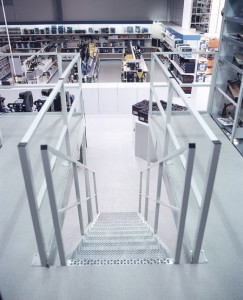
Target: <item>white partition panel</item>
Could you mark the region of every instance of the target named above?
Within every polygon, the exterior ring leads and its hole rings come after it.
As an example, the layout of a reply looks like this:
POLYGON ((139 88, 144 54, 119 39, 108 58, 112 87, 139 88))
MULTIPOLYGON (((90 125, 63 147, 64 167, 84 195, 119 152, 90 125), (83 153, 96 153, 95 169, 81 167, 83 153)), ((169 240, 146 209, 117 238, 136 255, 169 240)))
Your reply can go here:
POLYGON ((99 112, 103 114, 113 114, 117 113, 117 83, 101 83, 103 84, 99 84, 99 112))
POLYGON ((129 83, 118 83, 117 88, 117 113, 120 114, 128 114, 132 112, 132 105, 136 103, 137 101, 137 84, 129 83))
POLYGON ((143 84, 138 86, 137 93, 137 102, 144 100, 149 100, 150 92, 150 83, 143 83, 143 84))
POLYGON ((83 97, 84 101, 85 113, 90 114, 98 114, 99 112, 99 88, 98 90, 99 85, 95 83, 91 84, 87 83, 88 84, 83 84, 83 97))

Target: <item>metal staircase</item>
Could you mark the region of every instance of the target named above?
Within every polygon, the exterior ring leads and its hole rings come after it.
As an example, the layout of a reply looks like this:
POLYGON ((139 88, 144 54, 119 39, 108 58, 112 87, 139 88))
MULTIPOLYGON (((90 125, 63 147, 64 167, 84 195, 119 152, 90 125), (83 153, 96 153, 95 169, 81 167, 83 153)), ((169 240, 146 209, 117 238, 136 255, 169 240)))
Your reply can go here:
POLYGON ((100 265, 114 265, 149 264, 160 264, 171 263, 171 259, 167 258, 167 254, 165 250, 156 235, 154 235, 148 223, 143 219, 141 215, 135 212, 114 212, 110 213, 100 213, 94 222, 89 227, 86 233, 68 263, 69 266, 100 265))

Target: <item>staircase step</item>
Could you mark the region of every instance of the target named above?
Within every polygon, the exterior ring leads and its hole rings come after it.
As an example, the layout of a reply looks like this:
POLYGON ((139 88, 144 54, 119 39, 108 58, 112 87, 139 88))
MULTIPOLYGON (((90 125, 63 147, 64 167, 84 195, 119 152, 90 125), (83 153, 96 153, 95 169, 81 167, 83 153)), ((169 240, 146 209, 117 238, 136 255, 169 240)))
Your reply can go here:
POLYGON ((68 260, 68 265, 71 266, 93 266, 114 265, 136 265, 155 264, 171 264, 171 260, 169 259, 114 259, 116 260, 110 259, 80 259, 76 258, 78 259, 72 259, 68 260))
POLYGON ((122 226, 138 226, 145 225, 145 224, 138 220, 134 221, 135 220, 131 221, 123 221, 125 222, 117 220, 116 221, 112 220, 113 221, 98 221, 94 223, 95 226, 104 227, 111 227, 120 226, 122 223, 122 226))
POLYGON ((123 236, 127 236, 134 235, 132 236, 141 235, 152 235, 151 231, 148 229, 144 229, 142 230, 120 230, 106 231, 94 230, 87 232, 85 236, 89 236, 93 235, 100 236, 116 236, 114 235, 123 236))
POLYGON ((76 251, 73 256, 73 259, 126 259, 166 259, 166 254, 164 251, 156 249, 138 249, 124 250, 118 249, 118 250, 90 249, 82 249, 82 251, 76 251))
POLYGON ((89 236, 84 239, 85 242, 100 242, 109 243, 107 242, 116 243, 120 243, 125 242, 129 243, 134 242, 134 243, 139 242, 145 243, 148 242, 152 242, 156 240, 151 234, 145 236, 142 234, 143 235, 139 235, 133 236, 135 235, 125 236, 114 235, 112 236, 102 236, 98 235, 93 236, 89 236))
POLYGON ((130 253, 131 250, 133 254, 134 251, 143 251, 159 250, 159 248, 158 244, 154 243, 149 243, 145 245, 141 244, 119 245, 108 245, 92 244, 89 243, 85 244, 81 244, 83 245, 76 250, 81 252, 86 251, 94 251, 95 249, 95 252, 101 251, 116 252, 120 253, 121 252, 125 252, 130 253))
POLYGON ((147 231, 149 230, 147 226, 143 225, 139 226, 122 226, 120 223, 120 226, 108 227, 107 225, 106 227, 94 226, 89 229, 89 231, 103 232, 108 231, 106 232, 119 231, 138 231, 136 230, 143 231, 141 230, 147 231))
POLYGON ((108 248, 113 249, 113 247, 119 247, 119 249, 124 249, 121 247, 129 247, 130 250, 131 248, 132 247, 141 247, 146 248, 155 247, 157 250, 158 246, 158 244, 155 240, 150 241, 132 240, 125 241, 127 240, 111 241, 110 239, 108 240, 99 241, 95 240, 88 240, 86 239, 81 245, 82 248, 92 248, 99 249, 100 247, 105 248, 110 247, 108 248))

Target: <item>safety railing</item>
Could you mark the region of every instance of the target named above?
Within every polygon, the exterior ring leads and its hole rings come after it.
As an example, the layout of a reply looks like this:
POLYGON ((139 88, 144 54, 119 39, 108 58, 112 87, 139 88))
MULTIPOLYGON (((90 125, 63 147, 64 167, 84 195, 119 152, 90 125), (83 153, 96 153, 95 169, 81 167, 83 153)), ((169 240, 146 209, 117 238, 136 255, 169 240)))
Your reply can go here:
MULTIPOLYGON (((191 143, 181 148, 173 153, 168 155, 158 162, 145 168, 144 170, 140 172, 139 205, 139 213, 141 213, 142 199, 145 198, 144 205, 144 217, 146 221, 148 218, 148 208, 149 200, 155 201, 154 224, 153 228, 155 234, 157 234, 158 228, 159 219, 160 205, 165 206, 170 209, 179 214, 179 222, 176 243, 174 259, 174 263, 179 264, 180 261, 185 225, 188 205, 192 174, 194 162, 195 153, 196 145, 191 143), (172 205, 161 200, 162 181, 163 175, 163 170, 164 164, 173 158, 176 157, 185 152, 188 151, 187 158, 185 173, 184 186, 183 190, 181 203, 181 207, 172 205), (150 191, 149 180, 146 180, 146 187, 145 194, 142 193, 143 189, 143 177, 145 172, 148 179, 150 176, 150 169, 158 167, 157 183, 157 187, 155 199, 150 196, 150 191)), ((170 253, 172 252, 170 249, 170 253)))
MULTIPOLYGON (((48 142, 48 135, 51 140, 51 144, 56 151, 65 150, 69 157, 75 157, 82 147, 84 152, 86 142, 84 132, 85 125, 84 114, 84 108, 82 94, 82 79, 76 86, 76 96, 69 112, 67 110, 65 81, 76 62, 78 66, 79 78, 82 78, 80 54, 72 54, 73 58, 63 73, 62 62, 62 54, 50 53, 41 53, 41 55, 58 55, 58 60, 59 78, 52 91, 46 100, 41 109, 35 117, 18 146, 18 148, 29 205, 38 249, 39 262, 35 263, 44 266, 48 266, 53 260, 55 249, 55 241, 52 226, 48 227, 50 222, 46 220, 46 213, 41 214, 46 208, 46 198, 47 184, 40 164, 41 159, 36 158, 38 150, 38 145, 48 142), (52 113, 47 112, 56 97, 57 93, 60 93, 61 103, 62 108, 60 112, 52 113), (44 126, 51 120, 49 127, 44 126)), ((57 172, 61 170, 59 164, 57 169, 57 156, 52 156, 49 167, 57 172)), ((68 177, 69 185, 72 179, 69 173, 69 168, 66 168, 62 170, 62 177, 68 177)), ((41 86, 41 88, 49 88, 50 85, 46 84, 41 86)), ((66 198, 67 194, 63 191, 62 200, 66 198)), ((16 56, 28 56, 25 54, 17 53, 16 56)), ((32 87, 36 86, 33 83, 32 87)), ((21 88, 25 86, 24 83, 21 88)))
MULTIPOLYGON (((194 140, 197 144, 197 153, 195 157, 195 165, 191 181, 191 186, 193 198, 198 209, 198 215, 194 224, 189 229, 196 228, 191 241, 187 239, 188 247, 192 253, 189 259, 193 263, 198 263, 202 249, 202 245, 214 184, 221 146, 220 142, 193 104, 193 93, 189 99, 183 90, 184 87, 199 88, 199 92, 202 93, 202 88, 209 88, 211 84, 207 82, 203 83, 196 82, 190 83, 182 83, 177 80, 172 72, 169 71, 167 66, 160 60, 161 56, 176 55, 180 54, 184 56, 185 52, 169 52, 161 53, 152 53, 151 60, 150 104, 149 109, 149 122, 152 135, 156 141, 160 140, 160 145, 157 149, 157 154, 161 157, 165 157, 173 150, 179 150, 182 144, 191 139, 183 130, 183 137, 179 137, 179 130, 175 128, 179 124, 181 130, 184 123, 176 122, 180 116, 190 115, 195 123, 194 126, 198 126, 200 131, 198 134, 205 137, 207 144, 207 156, 202 167, 200 164, 198 171, 198 165, 201 159, 202 149, 205 145, 198 143, 194 140), (154 83, 155 78, 154 73, 155 63, 162 72, 166 83, 166 88, 164 81, 160 85, 154 83), (173 112, 172 107, 174 99, 179 99, 187 109, 187 111, 173 112), (163 99, 168 103, 165 110, 161 104, 158 89, 163 87, 163 99), (152 100, 157 103, 159 110, 154 112, 152 109, 152 100)), ((171 188, 171 184, 172 178, 169 178, 169 166, 166 166, 167 174, 164 179, 168 187, 171 191, 175 198, 175 189, 171 188)), ((184 155, 180 154, 176 162, 182 169, 186 170, 186 160, 184 155)), ((148 170, 146 177, 146 185, 149 187, 150 175, 148 170)), ((148 164, 150 164, 150 156, 148 147, 148 164)), ((201 52, 194 52, 191 54, 201 54, 201 52)), ((145 220, 147 217, 145 208, 145 210, 145 220)), ((217 53, 213 53, 217 58, 217 53)))
POLYGON ((62 225, 59 219, 60 214, 65 214, 67 210, 76 207, 78 212, 80 232, 84 236, 84 229, 82 207, 82 202, 87 202, 88 218, 88 223, 92 222, 93 220, 92 197, 94 197, 95 203, 96 213, 99 214, 98 206, 98 202, 96 184, 95 172, 90 169, 86 166, 74 160, 70 157, 62 153, 47 145, 41 145, 41 151, 43 164, 47 186, 48 193, 52 216, 56 239, 60 262, 62 266, 66 266, 66 256, 64 248, 64 244, 62 234, 62 225), (59 208, 53 181, 53 177, 50 159, 49 152, 55 155, 72 164, 73 174, 74 178, 75 192, 77 201, 71 205, 59 208), (81 200, 81 195, 79 185, 78 171, 77 170, 78 167, 83 167, 85 174, 85 184, 86 198, 83 200, 81 200), (93 186, 94 194, 91 193, 91 190, 89 177, 89 173, 91 173, 93 178, 93 186))

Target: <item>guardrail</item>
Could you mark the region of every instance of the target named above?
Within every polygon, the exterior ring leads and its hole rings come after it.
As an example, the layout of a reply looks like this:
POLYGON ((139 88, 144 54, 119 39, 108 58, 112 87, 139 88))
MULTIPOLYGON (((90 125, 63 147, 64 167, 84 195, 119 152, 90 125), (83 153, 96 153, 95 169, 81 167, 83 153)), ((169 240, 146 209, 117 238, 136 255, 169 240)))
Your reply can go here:
MULTIPOLYGON (((199 189, 194 176, 192 176, 191 185, 194 194, 200 209, 200 215, 198 220, 196 234, 194 240, 194 245, 193 245, 191 261, 193 263, 198 263, 202 245, 207 219, 214 183, 221 147, 221 143, 199 113, 190 102, 181 88, 185 86, 190 87, 210 87, 211 83, 203 83, 179 84, 172 74, 162 62, 159 57, 161 55, 176 54, 180 54, 180 52, 158 52, 152 53, 151 60, 151 75, 150 88, 149 123, 152 124, 153 115, 152 108, 152 100, 155 100, 159 109, 159 113, 162 117, 162 121, 164 125, 165 131, 163 141, 163 150, 162 157, 168 156, 169 140, 170 138, 176 150, 180 151, 180 144, 176 136, 171 120, 173 115, 172 110, 173 93, 175 92, 180 98, 196 121, 200 126, 211 143, 212 147, 207 164, 207 168, 202 193, 199 189), (165 111, 160 102, 160 100, 155 88, 159 86, 154 84, 154 74, 155 62, 160 67, 166 79, 168 91, 167 94, 167 107, 165 111)), ((186 168, 186 161, 184 155, 179 155, 181 163, 184 169, 186 168)), ((146 185, 149 186, 150 176, 148 169, 147 174, 146 185)), ((148 166, 150 163, 149 146, 148 148, 148 166)), ((201 54, 201 52, 189 52, 192 54, 201 54)), ((147 217, 147 210, 145 207, 145 220, 147 217)), ((213 53, 217 59, 217 53, 213 53)), ((183 51, 181 54, 185 54, 183 51)), ((164 86, 164 82, 163 84, 160 86, 164 86)))
MULTIPOLYGON (((66 145, 67 156, 71 157, 70 133, 70 121, 74 113, 80 116, 80 122, 84 122, 84 109, 82 95, 82 81, 81 60, 79 54, 73 54, 73 59, 62 74, 59 73, 59 80, 46 100, 40 111, 39 111, 29 128, 20 142, 18 148, 23 174, 27 195, 33 223, 41 265, 44 266, 49 266, 49 260, 47 246, 44 239, 42 226, 40 218, 40 209, 47 187, 45 179, 43 177, 43 182, 39 191, 37 191, 34 182, 33 170, 31 164, 31 158, 29 145, 35 135, 36 132, 46 115, 49 108, 52 104, 58 92, 60 93, 61 99, 62 111, 56 114, 62 115, 63 124, 55 147, 56 151, 59 151, 64 141, 66 145), (78 66, 79 78, 81 78, 78 85, 78 97, 75 99, 69 112, 67 112, 66 99, 64 84, 65 80, 76 62, 78 66), (76 113, 74 108, 78 103, 80 108, 80 113, 76 113)), ((53 157, 50 163, 51 170, 54 169, 56 162, 56 157, 53 157)), ((62 70, 62 61, 59 59, 58 62, 59 66, 59 70, 62 70)), ((41 55, 57 55, 56 53, 41 53, 41 55)), ((28 56, 28 54, 17 53, 16 56, 28 56)), ((58 54, 59 58, 63 55, 58 54)), ((9 56, 7 54, 3 54, 5 56, 9 56)), ((34 86, 34 84, 30 86, 34 86)), ((48 87, 47 83, 46 87, 48 87)))
POLYGON ((159 214, 160 205, 168 207, 175 212, 180 214, 179 219, 179 223, 177 237, 175 254, 174 259, 174 263, 179 264, 181 255, 182 245, 185 227, 186 218, 189 198, 190 188, 192 176, 193 167, 194 163, 195 151, 196 145, 191 143, 179 149, 172 154, 168 155, 158 162, 145 168, 145 169, 140 172, 139 205, 139 213, 141 213, 142 196, 145 198, 145 205, 144 214, 145 220, 147 220, 148 214, 148 207, 149 199, 155 201, 156 205, 155 209, 154 232, 156 235, 158 230, 159 214), (171 159, 178 156, 183 153, 188 150, 187 162, 186 165, 184 185, 182 197, 182 203, 181 207, 170 205, 160 200, 161 198, 161 191, 163 172, 163 167, 166 162, 171 159), (143 175, 145 172, 149 174, 151 169, 156 167, 158 165, 157 188, 156 195, 156 199, 150 198, 149 183, 148 179, 146 182, 146 190, 145 194, 142 194, 142 189, 143 175))

